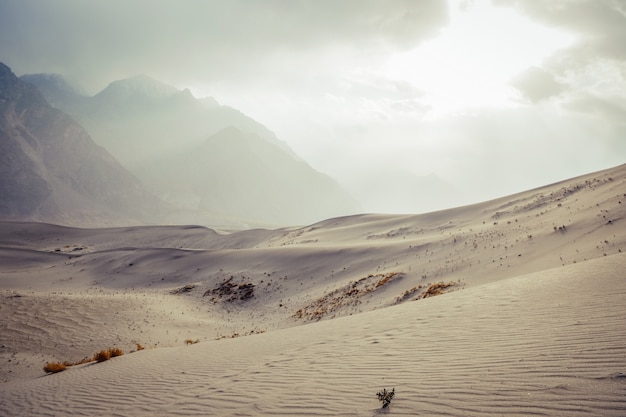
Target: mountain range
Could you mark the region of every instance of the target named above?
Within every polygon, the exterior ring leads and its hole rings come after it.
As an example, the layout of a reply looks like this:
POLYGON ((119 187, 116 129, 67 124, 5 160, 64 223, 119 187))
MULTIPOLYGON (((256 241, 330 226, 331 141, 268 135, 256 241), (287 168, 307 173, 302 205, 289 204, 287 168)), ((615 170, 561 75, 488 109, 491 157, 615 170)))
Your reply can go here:
POLYGON ((102 225, 155 222, 166 209, 166 205, 148 191, 141 182, 104 149, 96 145, 84 128, 63 112, 49 105, 37 88, 18 79, 6 65, 0 63, 0 216, 5 219, 35 220, 77 225, 96 224, 102 225))
POLYGON ((213 98, 196 99, 189 90, 181 90, 143 75, 113 82, 96 95, 90 96, 77 92, 62 76, 47 74, 22 75, 21 81, 36 86, 50 105, 66 113, 83 126, 96 143, 104 148, 154 194, 174 208, 160 221, 176 223, 198 223, 221 227, 249 227, 257 225, 281 225, 309 223, 327 218, 357 212, 357 202, 330 177, 315 170, 298 156, 269 129, 236 109, 220 104, 213 98))

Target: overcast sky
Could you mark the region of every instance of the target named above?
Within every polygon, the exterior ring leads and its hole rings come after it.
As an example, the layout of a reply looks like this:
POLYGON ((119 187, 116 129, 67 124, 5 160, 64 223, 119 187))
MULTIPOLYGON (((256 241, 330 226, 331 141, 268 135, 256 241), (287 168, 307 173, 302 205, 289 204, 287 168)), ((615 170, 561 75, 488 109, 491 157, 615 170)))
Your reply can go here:
POLYGON ((501 196, 626 162, 626 0, 448 0, 271 0, 187 1, 120 0, 98 1, 70 0, 0 0, 0 59, 18 74, 47 72, 60 73, 93 95, 112 81, 143 73, 182 89, 189 88, 196 97, 212 96, 264 123, 314 167, 334 177, 362 200, 366 211, 415 212, 434 209, 416 186, 420 177, 441 178, 462 196, 447 202, 439 195, 438 205, 453 205, 501 196))

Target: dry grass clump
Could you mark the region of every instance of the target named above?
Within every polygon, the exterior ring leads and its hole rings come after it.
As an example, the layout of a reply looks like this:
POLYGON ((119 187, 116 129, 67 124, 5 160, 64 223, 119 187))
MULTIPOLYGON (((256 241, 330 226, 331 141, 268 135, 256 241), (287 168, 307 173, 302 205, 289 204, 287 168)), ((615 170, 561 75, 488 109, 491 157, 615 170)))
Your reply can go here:
POLYGON ((442 282, 438 282, 430 285, 424 292, 421 296, 422 299, 439 295, 444 294, 448 289, 457 285, 455 282, 450 282, 446 283, 442 282))
MULTIPOLYGON (((93 362, 102 362, 118 356, 122 356, 124 353, 122 349, 116 347, 114 348, 104 349, 96 353, 90 357, 86 357, 79 361, 73 362, 69 361, 59 362, 47 362, 43 369, 47 373, 55 373, 63 371, 67 369, 67 367, 93 362)), ((136 344, 138 350, 142 350, 145 348, 137 342, 136 344)))
POLYGON ((97 362, 102 362, 110 359, 111 358, 111 354, 109 350, 108 349, 104 349, 94 354, 92 359, 97 362))
POLYGON ((422 285, 419 285, 403 292, 399 297, 396 297, 395 302, 396 304, 401 303, 408 300, 418 300, 444 294, 449 291, 454 287, 458 285, 457 283, 452 281, 447 283, 442 282, 438 282, 430 284, 426 288, 422 285))
POLYGON ((195 344, 200 342, 200 340, 198 339, 194 340, 190 339, 187 339, 183 342, 187 345, 195 344))
POLYGON ((98 362, 102 362, 110 359, 114 357, 121 356, 123 355, 123 351, 119 348, 108 348, 110 349, 105 349, 98 352, 94 354, 93 359, 94 361, 98 362))
POLYGON ((111 354, 111 357, 114 357, 121 356, 125 353, 119 348, 110 348, 109 350, 111 354))
MULTIPOLYGON (((401 303, 407 300, 412 298, 424 288, 423 285, 419 285, 415 287, 414 287, 409 290, 407 290, 398 297, 395 299, 396 304, 401 303)), ((419 299, 419 297, 417 298, 413 298, 414 300, 419 299)))
POLYGON ((67 367, 66 363, 54 362, 47 362, 43 369, 47 373, 56 373, 61 372, 67 369, 67 367))

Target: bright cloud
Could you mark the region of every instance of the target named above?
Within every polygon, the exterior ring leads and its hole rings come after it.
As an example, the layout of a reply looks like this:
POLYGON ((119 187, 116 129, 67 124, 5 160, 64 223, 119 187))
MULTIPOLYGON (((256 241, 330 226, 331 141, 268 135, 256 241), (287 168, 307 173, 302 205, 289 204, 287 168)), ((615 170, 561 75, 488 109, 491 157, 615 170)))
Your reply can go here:
POLYGON ((396 53, 388 60, 386 73, 392 78, 408 81, 426 93, 426 99, 437 115, 479 107, 497 107, 510 105, 515 92, 510 85, 511 79, 530 66, 538 65, 556 50, 570 46, 575 39, 571 34, 542 26, 510 9, 498 8, 483 0, 474 2, 464 9, 459 1, 450 1, 451 18, 448 26, 441 30, 440 35, 411 51, 396 53))

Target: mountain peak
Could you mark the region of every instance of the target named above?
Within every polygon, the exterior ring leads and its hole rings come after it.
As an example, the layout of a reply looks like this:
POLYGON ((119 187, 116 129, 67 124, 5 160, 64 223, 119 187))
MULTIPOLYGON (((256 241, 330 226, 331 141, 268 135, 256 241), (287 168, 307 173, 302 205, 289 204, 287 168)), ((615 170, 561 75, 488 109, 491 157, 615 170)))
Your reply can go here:
POLYGON ((5 85, 12 84, 17 80, 17 78, 10 68, 1 62, 0 63, 0 87, 3 87, 0 91, 3 89, 5 85))
POLYGON ((44 85, 50 88, 54 88, 59 91, 66 91, 76 95, 76 90, 71 86, 63 76, 59 74, 45 73, 39 73, 37 74, 26 74, 19 77, 21 80, 34 85, 38 87, 44 86, 44 85))
POLYGON ((1 62, 0 63, 0 76, 3 77, 7 76, 9 74, 13 75, 12 71, 11 70, 8 66, 1 62))
POLYGON ((167 98, 180 92, 174 87, 159 81, 145 74, 141 74, 133 77, 112 82, 103 90, 95 96, 105 97, 112 96, 121 98, 125 98, 133 96, 139 96, 147 98, 156 99, 167 98))
POLYGON ((58 108, 64 107, 67 103, 72 103, 85 97, 76 91, 76 90, 62 75, 58 74, 39 73, 37 74, 27 74, 19 77, 20 80, 36 87, 51 105, 58 108))

